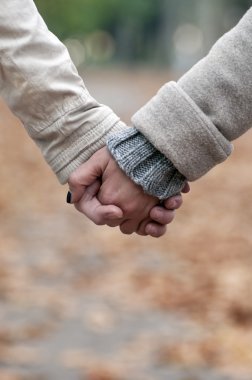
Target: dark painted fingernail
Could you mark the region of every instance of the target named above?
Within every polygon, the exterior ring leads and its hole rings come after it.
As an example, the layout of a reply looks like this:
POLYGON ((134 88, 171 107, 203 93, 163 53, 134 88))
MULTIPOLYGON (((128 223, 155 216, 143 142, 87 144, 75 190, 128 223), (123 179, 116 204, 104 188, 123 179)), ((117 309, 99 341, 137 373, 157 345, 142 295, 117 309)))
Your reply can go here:
POLYGON ((72 195, 70 191, 68 191, 66 199, 66 202, 70 204, 72 199, 72 195))

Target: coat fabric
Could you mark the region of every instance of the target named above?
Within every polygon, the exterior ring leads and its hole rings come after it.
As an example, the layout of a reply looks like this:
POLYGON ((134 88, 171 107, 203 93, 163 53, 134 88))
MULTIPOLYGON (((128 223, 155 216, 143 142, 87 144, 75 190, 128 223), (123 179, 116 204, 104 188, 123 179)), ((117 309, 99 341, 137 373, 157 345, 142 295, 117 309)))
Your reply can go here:
POLYGON ((176 168, 190 181, 196 180, 217 164, 225 160, 232 152, 232 141, 247 131, 252 125, 252 9, 251 7, 237 25, 217 41, 207 56, 189 70, 177 83, 173 82, 165 84, 149 102, 133 116, 132 121, 137 130, 141 132, 157 149, 170 159, 176 168))
POLYGON ((105 145, 108 133, 122 130, 125 126, 109 107, 100 104, 90 95, 71 60, 65 46, 48 29, 38 12, 32 0, 1 0, 0 5, 0 92, 13 112, 21 121, 29 134, 42 151, 43 156, 57 176, 61 183, 66 183, 70 173, 89 158, 92 154, 105 145))
MULTIPOLYGON (((40 148, 44 157, 62 184, 66 182, 71 172, 84 162, 97 150, 105 145, 108 137, 122 134, 128 142, 125 126, 109 107, 98 103, 89 93, 72 62, 64 45, 49 31, 37 10, 32 0, 22 0, 22 7, 19 0, 0 0, 0 91, 12 110, 21 120, 29 134, 40 148)), ((173 174, 181 189, 185 179, 196 180, 217 164, 225 160, 232 151, 231 141, 250 129, 252 117, 252 7, 234 29, 222 37, 213 47, 207 56, 198 63, 176 83, 172 82, 165 84, 149 102, 133 116, 132 121, 135 128, 146 140, 146 150, 154 147, 166 157, 167 161, 160 157, 162 163, 168 162, 173 172, 175 168, 183 177, 173 174)), ((134 158, 139 148, 134 142, 131 146, 131 163, 134 173, 134 158)), ((159 180, 163 178, 161 167, 158 171, 146 167, 155 182, 155 172, 158 172, 159 180)), ((145 165, 141 165, 142 182, 149 179, 143 172, 145 165)), ((141 153, 145 161, 148 154, 141 147, 141 153)), ((120 166, 124 169, 124 158, 120 157, 120 166)), ((180 188, 172 185, 170 187, 175 192, 180 188)), ((137 183, 143 186, 140 179, 137 183)))

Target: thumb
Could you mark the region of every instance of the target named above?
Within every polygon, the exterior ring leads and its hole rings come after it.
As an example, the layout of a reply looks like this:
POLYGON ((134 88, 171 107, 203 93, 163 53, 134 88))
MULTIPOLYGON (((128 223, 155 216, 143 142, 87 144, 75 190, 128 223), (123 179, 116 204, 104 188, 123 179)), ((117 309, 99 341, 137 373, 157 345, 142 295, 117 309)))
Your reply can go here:
POLYGON ((75 203, 75 208, 86 216, 97 225, 103 225, 108 223, 112 221, 118 221, 117 225, 120 224, 120 221, 123 216, 122 210, 118 207, 114 205, 102 205, 99 201, 96 196, 99 190, 100 186, 99 181, 94 181, 90 186, 86 188, 82 197, 79 202, 75 203))
POLYGON ((73 172, 71 174, 68 180, 69 187, 69 191, 67 195, 67 203, 75 203, 79 201, 82 197, 87 187, 94 183, 98 179, 102 176, 104 170, 107 164, 106 156, 102 157, 99 157, 99 154, 95 153, 88 161, 81 165, 73 172))

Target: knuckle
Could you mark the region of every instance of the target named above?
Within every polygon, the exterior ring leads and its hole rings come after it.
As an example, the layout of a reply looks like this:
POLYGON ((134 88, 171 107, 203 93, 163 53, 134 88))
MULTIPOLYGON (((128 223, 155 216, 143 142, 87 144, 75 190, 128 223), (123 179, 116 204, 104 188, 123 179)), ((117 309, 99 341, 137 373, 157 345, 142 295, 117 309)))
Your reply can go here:
POLYGON ((173 211, 165 211, 165 209, 163 213, 158 219, 157 217, 157 221, 161 224, 168 224, 172 222, 175 216, 175 212, 173 211))
POLYGON ((157 238, 158 238, 164 235, 166 231, 166 227, 159 227, 157 226, 153 228, 150 234, 152 237, 157 238))
POLYGON ((131 215, 135 213, 137 209, 137 205, 133 202, 130 203, 129 202, 126 206, 125 204, 124 211, 126 215, 131 215))
POLYGON ((157 210, 152 210, 154 211, 150 214, 152 219, 156 222, 157 222, 162 225, 172 223, 170 222, 174 219, 175 213, 176 212, 172 210, 160 209, 155 209, 157 210))
POLYGON ((166 213, 168 214, 164 217, 163 224, 170 224, 173 220, 175 216, 175 213, 173 212, 168 212, 170 213, 166 213))
POLYGON ((86 216, 86 212, 85 205, 84 206, 83 202, 77 202, 79 203, 75 203, 74 206, 76 209, 78 211, 86 216))
POLYGON ((74 186, 78 185, 79 182, 78 177, 78 173, 75 171, 71 173, 69 177, 68 182, 70 186, 74 186))
POLYGON ((170 217, 172 218, 167 219, 162 223, 160 224, 164 225, 168 225, 171 224, 174 218, 175 217, 170 217))
POLYGON ((135 231, 126 223, 121 225, 120 226, 120 231, 124 234, 125 234, 129 235, 133 233, 135 231))
POLYGON ((100 216, 95 216, 93 220, 93 221, 97 226, 101 226, 106 224, 105 223, 104 219, 100 216))
POLYGON ((176 199, 176 208, 182 207, 181 206, 183 202, 183 200, 182 196, 177 196, 176 199))
POLYGON ((103 220, 108 222, 111 221, 113 222, 116 218, 116 214, 114 210, 113 212, 112 210, 110 211, 106 211, 103 216, 103 220))
POLYGON ((136 233, 141 236, 147 236, 148 235, 145 231, 139 230, 137 230, 136 233))
POLYGON ((169 217, 170 221, 172 221, 174 219, 176 214, 176 210, 172 210, 171 212, 170 210, 169 217))
POLYGON ((91 213, 90 210, 87 209, 84 202, 79 202, 75 204, 74 205, 74 206, 79 212, 83 214, 87 217, 95 224, 99 226, 103 225, 105 224, 105 220, 104 220, 103 216, 94 211, 94 212, 91 213))
POLYGON ((120 222, 118 221, 119 222, 114 221, 110 221, 106 223, 106 225, 112 228, 119 226, 120 222))
POLYGON ((100 195, 99 194, 99 199, 102 204, 107 205, 114 204, 115 202, 114 195, 110 192, 106 191, 102 191, 100 195))
POLYGON ((142 221, 139 225, 136 232, 138 235, 145 236, 147 235, 146 231, 146 227, 147 227, 150 222, 151 224, 151 219, 146 219, 142 221))

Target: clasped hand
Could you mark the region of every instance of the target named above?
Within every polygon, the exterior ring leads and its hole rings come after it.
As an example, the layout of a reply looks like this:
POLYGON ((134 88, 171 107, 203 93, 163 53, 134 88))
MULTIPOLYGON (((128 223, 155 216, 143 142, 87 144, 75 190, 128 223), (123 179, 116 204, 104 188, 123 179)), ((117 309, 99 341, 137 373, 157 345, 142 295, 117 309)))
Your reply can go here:
MULTIPOLYGON (((179 208, 182 204, 182 198, 181 193, 164 201, 161 207, 160 201, 156 198, 143 192, 142 188, 134 183, 119 167, 116 162, 105 147, 96 152, 90 159, 75 170, 71 175, 68 182, 71 195, 71 203, 73 203, 76 209, 85 215, 97 225, 107 225, 111 227, 119 226, 122 233, 129 234, 135 232, 140 235, 149 235, 155 237, 159 237, 165 234, 167 224, 171 223, 175 215, 175 210, 179 208)), ((182 191, 187 193, 190 189, 187 183, 182 191)))

